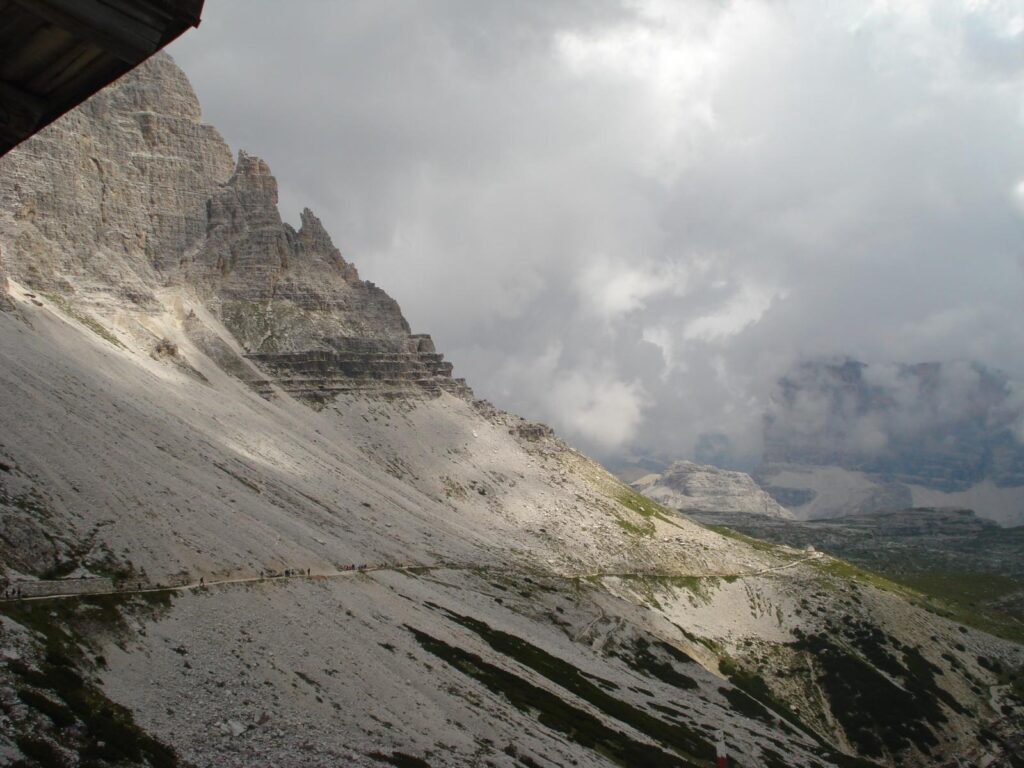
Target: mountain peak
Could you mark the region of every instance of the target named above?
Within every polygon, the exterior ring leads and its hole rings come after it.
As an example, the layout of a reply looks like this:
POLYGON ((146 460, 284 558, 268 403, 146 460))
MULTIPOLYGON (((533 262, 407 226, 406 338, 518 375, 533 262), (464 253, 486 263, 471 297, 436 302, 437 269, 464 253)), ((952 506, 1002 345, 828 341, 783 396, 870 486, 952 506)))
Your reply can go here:
POLYGON ((188 78, 167 52, 158 52, 139 67, 118 80, 115 85, 100 92, 98 100, 95 96, 86 102, 84 109, 104 111, 108 106, 123 114, 147 114, 185 120, 194 124, 200 124, 202 113, 200 102, 188 78), (109 103, 105 101, 105 97, 110 99, 109 103))
POLYGON ((296 234, 296 252, 298 256, 312 262, 318 262, 330 265, 339 270, 346 282, 353 283, 359 282, 359 275, 354 265, 350 264, 344 260, 340 251, 334 244, 332 239, 317 216, 308 208, 304 208, 300 215, 300 228, 296 234))
MULTIPOLYGON (((148 320, 127 321, 139 312, 155 316, 166 310, 162 298, 169 287, 195 293, 264 375, 256 386, 267 397, 277 390, 269 382, 302 399, 322 404, 341 392, 360 390, 407 396, 435 395, 444 390, 468 398, 468 387, 451 377, 452 365, 411 329, 396 301, 378 287, 361 279, 355 267, 344 259, 317 215, 304 209, 298 231, 281 220, 277 182, 266 160, 242 149, 235 158, 217 130, 200 122, 201 111, 191 84, 169 56, 160 54, 9 155, 0 168, 0 246, 7 250, 11 275, 30 288, 57 294, 102 318, 119 317, 139 339, 149 337, 148 320)), ((196 315, 185 330, 195 338, 208 340, 213 332, 196 315)), ((252 380, 248 367, 232 367, 252 380)))

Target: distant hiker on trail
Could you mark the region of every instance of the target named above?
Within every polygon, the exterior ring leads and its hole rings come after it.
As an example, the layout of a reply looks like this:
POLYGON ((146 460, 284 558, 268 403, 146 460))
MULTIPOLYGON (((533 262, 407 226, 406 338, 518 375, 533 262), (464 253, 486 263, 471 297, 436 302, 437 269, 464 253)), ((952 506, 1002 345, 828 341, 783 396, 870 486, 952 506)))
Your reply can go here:
POLYGON ((200 586, 204 586, 205 584, 205 579, 206 578, 202 577, 200 579, 200 586))
POLYGON ((307 576, 311 575, 311 569, 309 568, 306 569, 306 574, 307 576))

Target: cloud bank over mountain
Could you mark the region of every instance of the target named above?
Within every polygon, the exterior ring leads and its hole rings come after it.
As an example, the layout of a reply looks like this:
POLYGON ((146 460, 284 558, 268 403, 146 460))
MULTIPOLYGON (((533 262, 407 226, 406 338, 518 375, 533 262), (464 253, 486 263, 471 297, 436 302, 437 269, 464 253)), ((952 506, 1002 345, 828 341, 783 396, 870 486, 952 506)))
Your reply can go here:
POLYGON ((640 449, 661 455, 742 462, 760 457, 762 418, 776 381, 801 358, 845 355, 872 362, 973 360, 1024 378, 1024 345, 1019 344, 1024 290, 1024 14, 1011 2, 878 2, 866 4, 718 2, 412 3, 384 0, 338 4, 221 0, 208 6, 202 27, 170 48, 193 81, 213 121, 233 145, 258 148, 282 178, 281 202, 291 221, 305 205, 318 211, 348 260, 395 295, 415 328, 428 328, 479 395, 552 425, 582 448, 608 459, 640 449))
POLYGON ((965 491, 988 478, 1001 487, 1024 486, 1024 447, 1015 431, 1024 413, 1024 387, 976 364, 866 365, 853 361, 803 363, 781 381, 771 399, 766 420, 764 459, 773 463, 839 467, 868 472, 885 480, 919 485, 948 492, 965 491))

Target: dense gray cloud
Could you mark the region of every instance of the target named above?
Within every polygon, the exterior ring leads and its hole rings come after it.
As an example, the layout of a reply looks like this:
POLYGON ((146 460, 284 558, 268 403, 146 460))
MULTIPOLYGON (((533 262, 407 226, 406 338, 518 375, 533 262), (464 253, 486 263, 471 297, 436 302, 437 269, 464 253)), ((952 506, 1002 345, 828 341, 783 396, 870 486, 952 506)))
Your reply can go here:
POLYGON ((203 25, 170 48, 197 87, 207 118, 231 143, 267 158, 279 179, 286 218, 307 205, 317 211, 347 257, 399 300, 415 330, 428 331, 483 398, 551 424, 574 443, 607 459, 635 452, 686 458, 700 449, 739 462, 759 456, 761 420, 775 381, 801 357, 843 354, 870 361, 973 360, 1024 377, 1024 10, 1015 2, 671 2, 665 1, 514 2, 369 0, 341 3, 208 0, 203 25))
POLYGON ((1024 386, 976 363, 879 364, 867 365, 847 360, 817 361, 803 363, 782 379, 769 404, 765 435, 765 460, 770 463, 833 465, 866 471, 882 477, 949 491, 962 491, 988 478, 998 486, 1024 485, 1024 445, 1018 432, 1024 416, 1024 386))

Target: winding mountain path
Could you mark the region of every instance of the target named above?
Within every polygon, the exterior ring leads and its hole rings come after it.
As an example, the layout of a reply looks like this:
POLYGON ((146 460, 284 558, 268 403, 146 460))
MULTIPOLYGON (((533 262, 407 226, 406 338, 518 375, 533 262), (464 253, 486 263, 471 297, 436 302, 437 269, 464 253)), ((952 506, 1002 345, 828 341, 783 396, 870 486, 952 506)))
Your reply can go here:
MULTIPOLYGON (((420 571, 489 569, 485 566, 447 563, 431 565, 411 563, 407 564, 384 564, 313 573, 298 569, 296 573, 238 577, 218 579, 201 579, 181 584, 148 584, 134 588, 108 589, 109 590, 56 592, 40 595, 0 596, 0 602, 35 602, 97 596, 149 594, 193 591, 215 586, 273 582, 296 579, 327 579, 340 578, 380 571, 400 572, 414 569, 420 571)), ((822 558, 822 554, 817 552, 802 558, 785 564, 746 573, 701 575, 659 571, 601 572, 574 574, 551 574, 571 579, 649 577, 658 578, 687 577, 747 578, 788 569, 809 561, 822 558)), ((18 589, 18 584, 8 585, 8 589, 18 589)), ((74 579, 69 579, 67 583, 77 583, 74 579)), ((28 585, 40 582, 23 582, 28 585)))

